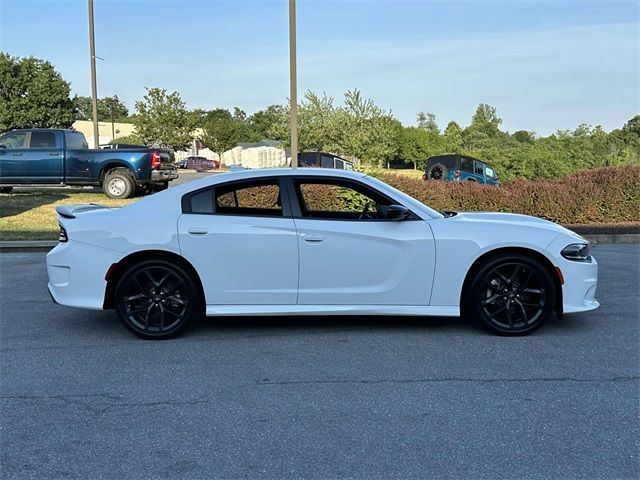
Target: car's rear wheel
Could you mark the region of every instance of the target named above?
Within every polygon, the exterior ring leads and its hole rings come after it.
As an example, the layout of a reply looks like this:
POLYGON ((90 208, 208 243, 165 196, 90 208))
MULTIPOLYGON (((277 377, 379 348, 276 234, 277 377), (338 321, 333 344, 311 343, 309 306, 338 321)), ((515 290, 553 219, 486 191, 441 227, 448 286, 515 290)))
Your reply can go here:
POLYGON ((130 331, 142 338, 149 339, 166 339, 178 335, 196 318, 201 314, 201 299, 193 279, 185 269, 173 261, 159 259, 143 261, 133 266, 124 273, 117 286, 115 294, 116 311, 122 324, 130 331))
POLYGON ((135 191, 135 183, 129 170, 125 168, 116 168, 106 173, 103 183, 103 191, 108 197, 116 199, 125 199, 131 197, 135 191))
POLYGON ((540 262, 526 255, 513 253, 496 256, 486 261, 477 271, 470 286, 465 305, 467 312, 480 321, 494 333, 509 335, 522 335, 530 333, 541 327, 553 312, 556 294, 554 283, 549 273, 540 262))
POLYGON ((428 173, 428 178, 431 180, 442 180, 446 179, 448 173, 447 169, 442 163, 437 163, 429 168, 428 173))

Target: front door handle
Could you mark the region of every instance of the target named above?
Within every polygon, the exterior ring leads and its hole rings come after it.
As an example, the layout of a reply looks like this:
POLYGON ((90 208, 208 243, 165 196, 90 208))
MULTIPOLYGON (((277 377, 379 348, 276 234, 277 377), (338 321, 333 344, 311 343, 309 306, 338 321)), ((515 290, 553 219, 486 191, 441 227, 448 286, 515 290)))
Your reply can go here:
POLYGON ((188 229, 188 233, 194 235, 204 235, 208 233, 208 229, 203 227, 192 227, 188 229))
POLYGON ((57 156, 60 154, 57 152, 51 152, 50 151, 49 156, 57 156))
POLYGON ((16 156, 22 156, 22 153, 14 153, 11 155, 16 156))
POLYGON ((323 241, 324 241, 324 237, 319 235, 308 235, 302 234, 304 241, 311 243, 319 243, 323 241))

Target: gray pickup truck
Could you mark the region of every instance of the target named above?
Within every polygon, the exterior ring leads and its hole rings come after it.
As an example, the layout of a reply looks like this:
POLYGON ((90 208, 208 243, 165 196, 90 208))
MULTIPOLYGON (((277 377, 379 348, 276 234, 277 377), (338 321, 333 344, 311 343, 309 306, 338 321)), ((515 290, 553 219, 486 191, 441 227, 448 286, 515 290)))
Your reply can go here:
POLYGON ((60 129, 21 129, 8 132, 0 136, 0 193, 10 193, 14 187, 27 186, 101 186, 105 194, 111 198, 128 198, 137 193, 146 194, 168 188, 168 182, 178 177, 173 150, 168 149, 140 147, 120 149, 89 149, 84 135, 79 131, 60 129))

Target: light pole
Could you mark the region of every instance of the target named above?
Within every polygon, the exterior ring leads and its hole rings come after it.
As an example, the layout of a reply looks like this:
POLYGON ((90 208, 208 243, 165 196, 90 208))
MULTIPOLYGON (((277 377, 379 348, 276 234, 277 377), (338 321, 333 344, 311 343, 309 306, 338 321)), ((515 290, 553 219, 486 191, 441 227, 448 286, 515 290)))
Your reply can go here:
POLYGON ((289 0, 289 27, 290 73, 290 102, 291 124, 291 168, 296 169, 298 165, 297 119, 297 78, 296 33, 296 5, 295 0, 289 0))
POLYGON ((94 23, 93 0, 88 0, 89 39, 90 45, 90 53, 91 75, 93 122, 94 142, 94 148, 99 148, 99 136, 98 119, 97 96, 96 67, 95 45, 94 30, 94 23))

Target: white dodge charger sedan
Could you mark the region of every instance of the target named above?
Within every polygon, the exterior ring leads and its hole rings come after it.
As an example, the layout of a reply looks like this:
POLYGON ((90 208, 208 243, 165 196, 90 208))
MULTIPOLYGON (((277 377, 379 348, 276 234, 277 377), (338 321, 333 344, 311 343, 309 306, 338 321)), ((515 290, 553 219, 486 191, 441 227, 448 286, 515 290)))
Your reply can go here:
POLYGON ((48 287, 56 304, 93 309, 115 309, 123 325, 141 338, 160 339, 174 336, 203 315, 373 315, 468 316, 499 334, 526 334, 540 327, 556 311, 559 315, 598 308, 596 299, 597 265, 584 238, 554 223, 529 216, 499 213, 440 213, 392 187, 366 174, 335 170, 302 168, 242 171, 211 176, 172 188, 118 209, 91 204, 59 207, 60 243, 47 254, 48 287))

